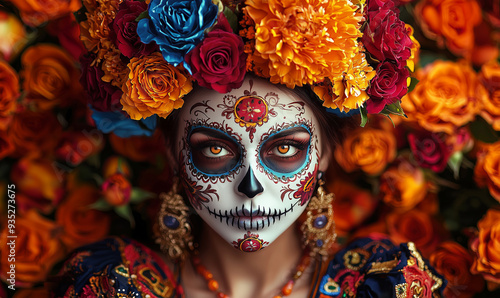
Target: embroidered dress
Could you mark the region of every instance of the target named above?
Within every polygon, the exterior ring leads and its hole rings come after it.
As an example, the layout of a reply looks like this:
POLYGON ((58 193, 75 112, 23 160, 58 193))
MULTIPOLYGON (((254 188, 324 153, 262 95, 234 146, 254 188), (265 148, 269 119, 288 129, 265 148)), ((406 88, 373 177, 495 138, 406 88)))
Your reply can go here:
MULTIPOLYGON (((336 254, 326 267, 326 272, 322 272, 314 279, 309 297, 317 298, 340 297, 443 297, 442 293, 447 282, 423 260, 413 243, 395 245, 386 239, 363 238, 355 241, 336 254)), ((110 238, 81 248, 80 247, 65 264, 58 277, 58 284, 54 293, 57 297, 183 297, 183 290, 173 272, 156 253, 139 243, 129 239, 110 238)))

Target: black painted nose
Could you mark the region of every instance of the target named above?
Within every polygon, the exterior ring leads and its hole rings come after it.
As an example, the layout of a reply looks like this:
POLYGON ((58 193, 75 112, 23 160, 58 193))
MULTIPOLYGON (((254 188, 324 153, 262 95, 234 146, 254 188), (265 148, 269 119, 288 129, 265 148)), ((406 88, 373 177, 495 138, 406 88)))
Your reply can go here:
POLYGON ((241 182, 238 187, 238 191, 244 194, 250 198, 254 197, 258 194, 263 192, 264 190, 262 186, 257 179, 253 173, 252 169, 250 167, 249 169, 245 176, 241 182))

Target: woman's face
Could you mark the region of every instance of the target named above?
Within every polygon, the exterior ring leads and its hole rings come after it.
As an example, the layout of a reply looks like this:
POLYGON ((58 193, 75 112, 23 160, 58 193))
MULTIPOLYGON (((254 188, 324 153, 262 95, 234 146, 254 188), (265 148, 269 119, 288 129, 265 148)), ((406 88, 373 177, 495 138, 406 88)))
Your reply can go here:
POLYGON ((241 87, 225 94, 201 88, 191 93, 181 112, 178 136, 178 149, 181 179, 191 204, 204 221, 224 239, 237 249, 247 252, 257 251, 267 246, 292 225, 304 210, 313 193, 317 179, 319 162, 321 155, 318 122, 311 109, 296 95, 288 90, 283 90, 263 79, 248 76, 241 87))

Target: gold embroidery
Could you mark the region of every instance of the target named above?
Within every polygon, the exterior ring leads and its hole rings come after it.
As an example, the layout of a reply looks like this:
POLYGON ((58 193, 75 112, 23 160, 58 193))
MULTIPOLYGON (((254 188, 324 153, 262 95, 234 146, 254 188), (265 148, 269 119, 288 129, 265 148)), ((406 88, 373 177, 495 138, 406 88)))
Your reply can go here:
POLYGON ((407 294, 407 284, 405 283, 401 283, 403 284, 398 284, 395 286, 395 290, 396 296, 398 298, 406 298, 407 294))
POLYGON ((383 262, 375 262, 371 263, 371 267, 368 272, 368 274, 376 272, 377 273, 386 273, 391 271, 397 265, 399 261, 396 259, 394 260, 383 262))
POLYGON ((366 262, 370 255, 367 251, 360 248, 356 248, 347 252, 346 253, 343 257, 344 261, 344 265, 348 268, 352 270, 358 270, 365 265, 366 262))

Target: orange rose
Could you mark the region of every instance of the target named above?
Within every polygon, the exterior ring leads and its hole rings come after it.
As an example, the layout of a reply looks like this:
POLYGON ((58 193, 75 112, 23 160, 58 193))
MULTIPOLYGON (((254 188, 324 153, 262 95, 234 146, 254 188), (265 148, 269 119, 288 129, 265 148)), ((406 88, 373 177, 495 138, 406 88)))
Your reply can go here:
POLYGON ((472 275, 470 272, 470 268, 473 262, 472 256, 467 250, 457 243, 453 242, 442 242, 435 251, 433 251, 429 258, 431 264, 439 273, 443 275, 448 282, 444 292, 444 297, 455 298, 469 298, 473 297, 475 293, 483 291, 484 281, 480 275, 472 275))
POLYGON ((113 206, 119 206, 127 204, 129 202, 131 193, 131 185, 129 181, 120 173, 115 173, 106 179, 102 186, 102 192, 106 201, 113 206))
POLYGON ((360 225, 374 213, 378 200, 371 195, 370 191, 362 189, 347 180, 333 179, 333 181, 327 185, 328 190, 336 195, 333 204, 334 216, 337 232, 342 231, 348 232, 360 225))
POLYGON ((416 16, 420 20, 421 26, 425 34, 429 37, 435 39, 442 43, 445 42, 449 49, 456 54, 462 55, 471 51, 474 46, 474 27, 478 25, 482 20, 481 9, 478 3, 474 0, 426 0, 417 4, 415 8, 416 16))
POLYGON ((41 24, 57 18, 69 13, 75 12, 81 8, 81 0, 14 0, 10 0, 20 11, 24 23, 34 27, 41 25, 41 24))
POLYGON ((1 233, 0 242, 0 254, 2 262, 0 262, 0 276, 4 281, 12 277, 8 274, 11 264, 15 264, 15 274, 16 286, 28 287, 35 283, 45 281, 54 264, 62 260, 66 253, 65 248, 57 236, 59 228, 55 223, 42 217, 36 211, 32 210, 22 216, 18 216, 15 221, 15 250, 14 256, 10 256, 12 248, 7 244, 13 238, 7 238, 9 230, 5 227, 1 233), (12 257, 16 258, 11 262, 7 260, 12 257))
POLYGON ((124 86, 124 93, 120 101, 123 106, 123 110, 127 112, 133 120, 138 120, 143 119, 155 114, 165 118, 175 109, 181 108, 184 102, 182 97, 192 90, 192 83, 189 75, 179 68, 174 67, 166 62, 160 53, 154 53, 149 56, 138 58, 132 58, 128 66, 130 70, 129 79, 124 86))
POLYGON ((421 250, 424 256, 428 256, 437 246, 443 238, 441 234, 443 229, 436 221, 432 219, 430 215, 419 210, 414 209, 404 213, 391 213, 386 218, 388 231, 392 240, 397 243, 410 242, 408 241, 414 242, 418 249, 421 250))
POLYGON ((158 129, 151 137, 143 136, 134 136, 126 138, 121 138, 113 134, 110 134, 109 137, 110 142, 115 152, 120 154, 134 161, 142 161, 155 160, 156 156, 164 151, 164 141, 163 136, 158 129))
POLYGON ((0 59, 0 130, 5 130, 9 124, 13 113, 16 107, 16 100, 20 94, 19 87, 19 79, 17 74, 13 68, 6 62, 0 59))
POLYGON ((365 127, 356 129, 350 133, 344 140, 341 146, 337 147, 334 154, 336 160, 341 167, 347 172, 351 172, 360 169, 366 173, 372 175, 379 173, 386 167, 387 163, 392 161, 396 155, 396 140, 393 134, 390 134, 383 130, 374 129, 365 127))
POLYGON ((109 215, 97 210, 88 207, 97 201, 100 196, 99 190, 85 184, 74 189, 59 206, 56 212, 56 222, 65 229, 61 238, 66 245, 72 249, 82 245, 97 241, 105 237, 108 233, 110 223, 110 219, 109 215))
POLYGON ((3 40, 0 44, 0 58, 3 56, 4 59, 8 61, 12 61, 27 42, 26 33, 23 24, 17 17, 12 14, 0 10, 0 40, 3 40))
POLYGON ((500 210, 490 209, 482 219, 478 222, 479 236, 475 239, 471 245, 472 250, 476 253, 476 257, 470 271, 474 274, 480 273, 488 281, 496 283, 500 283, 500 210))
POLYGON ((31 47, 26 50, 22 56, 21 60, 24 70, 21 74, 24 78, 23 88, 28 91, 27 98, 28 101, 33 101, 39 110, 48 110, 61 103, 67 103, 71 100, 78 97, 81 93, 82 88, 79 82, 80 73, 76 67, 75 61, 67 52, 56 46, 45 44, 40 44, 31 47))
POLYGON ((487 186, 491 195, 498 201, 500 202, 500 142, 497 142, 492 145, 488 146, 486 150, 480 153, 477 160, 474 171, 474 178, 478 186, 482 187, 487 186))
POLYGON ((45 153, 52 151, 58 142, 62 129, 62 127, 54 115, 49 112, 34 112, 27 110, 25 110, 14 115, 13 119, 8 131, 9 137, 16 148, 14 154, 17 158, 23 156, 28 153, 42 155, 45 153))
POLYGON ((457 63, 449 61, 437 61, 416 72, 416 76, 420 81, 416 88, 405 97, 402 101, 402 106, 407 116, 409 121, 416 121, 422 127, 431 132, 445 132, 452 135, 457 128, 466 124, 474 119, 480 108, 480 104, 487 95, 486 90, 479 82, 476 74, 472 68, 463 62, 457 63))
POLYGON ((12 168, 11 175, 12 182, 16 184, 18 191, 23 194, 25 199, 21 200, 18 206, 20 210, 27 210, 31 208, 36 207, 45 212, 50 212, 60 201, 64 194, 63 178, 55 169, 51 160, 47 159, 35 159, 23 158, 12 168))
POLYGON ((120 173, 124 175, 124 177, 129 178, 131 177, 131 171, 130 166, 126 160, 125 158, 117 156, 111 156, 104 162, 103 169, 103 177, 106 178, 116 173, 120 173))
POLYGON ((421 168, 413 164, 408 160, 404 158, 398 158, 396 162, 389 167, 380 177, 380 194, 384 202, 400 211, 406 211, 413 208, 418 204, 426 197, 428 189, 432 187, 432 183, 426 181, 424 174, 421 168))
POLYGON ((480 75, 480 79, 483 84, 488 92, 488 96, 484 97, 482 103, 482 109, 480 112, 480 114, 495 130, 500 131, 500 64, 496 61, 492 61, 488 63, 483 65, 481 69, 480 75))

